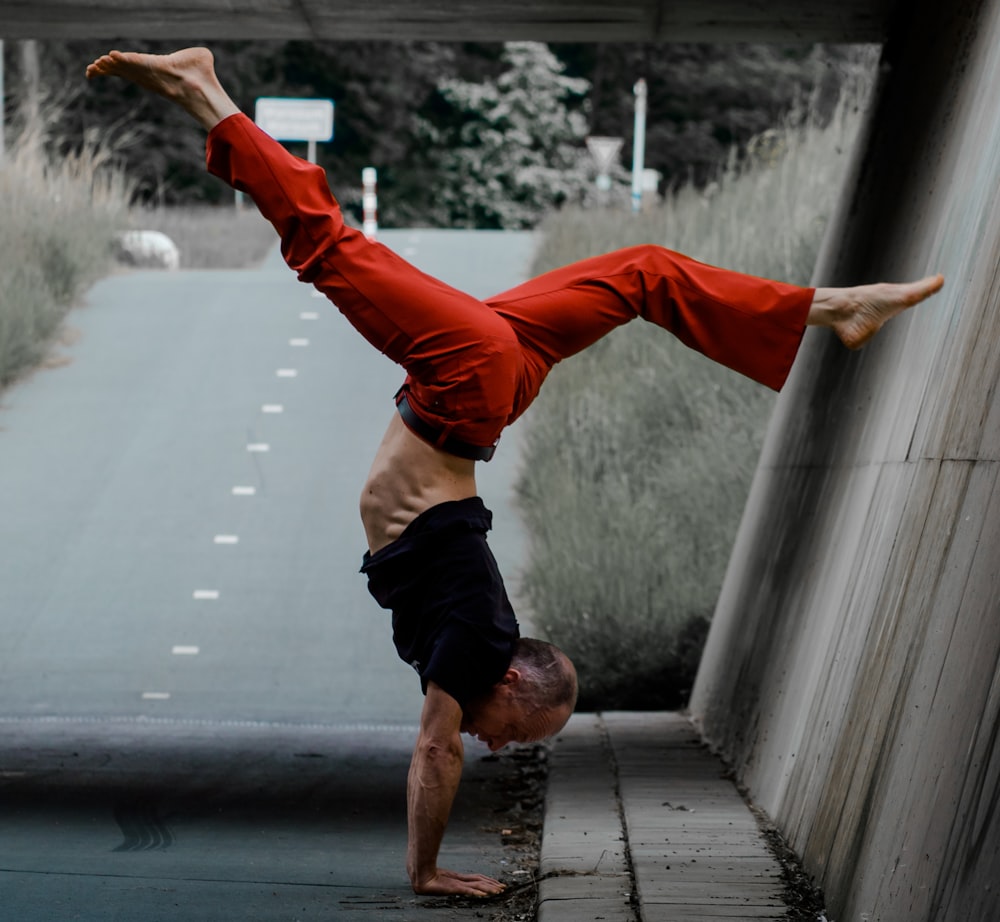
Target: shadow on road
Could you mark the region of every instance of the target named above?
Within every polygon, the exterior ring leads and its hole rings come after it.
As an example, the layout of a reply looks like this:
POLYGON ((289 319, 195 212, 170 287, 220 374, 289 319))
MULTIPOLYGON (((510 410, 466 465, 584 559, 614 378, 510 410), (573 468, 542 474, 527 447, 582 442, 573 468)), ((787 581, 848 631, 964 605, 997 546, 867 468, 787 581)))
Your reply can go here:
MULTIPOLYGON (((125 719, 5 720, 4 745, 0 753, 0 897, 18 919, 138 918, 149 919, 303 919, 310 904, 328 914, 335 905, 337 918, 378 918, 391 908, 393 919, 452 917, 463 901, 419 899, 410 892, 405 876, 405 783, 414 728, 388 725, 297 725, 271 723, 125 719), (267 911, 254 909, 266 895, 267 911)), ((450 866, 479 870, 510 882, 516 895, 491 903, 486 919, 530 918, 538 843, 543 769, 535 749, 515 750, 498 757, 475 747, 468 752, 465 776, 441 857, 450 866)))

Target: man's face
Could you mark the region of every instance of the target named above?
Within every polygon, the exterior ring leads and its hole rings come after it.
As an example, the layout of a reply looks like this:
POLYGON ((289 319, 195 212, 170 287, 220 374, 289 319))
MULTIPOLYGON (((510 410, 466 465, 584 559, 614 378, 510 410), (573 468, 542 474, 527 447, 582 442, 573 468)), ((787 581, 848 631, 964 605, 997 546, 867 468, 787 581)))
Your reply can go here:
POLYGON ((464 713, 461 730, 487 744, 491 751, 496 751, 511 742, 524 743, 540 741, 556 733, 566 721, 561 716, 544 709, 528 712, 509 686, 502 683, 495 687, 491 696, 470 704, 464 713))

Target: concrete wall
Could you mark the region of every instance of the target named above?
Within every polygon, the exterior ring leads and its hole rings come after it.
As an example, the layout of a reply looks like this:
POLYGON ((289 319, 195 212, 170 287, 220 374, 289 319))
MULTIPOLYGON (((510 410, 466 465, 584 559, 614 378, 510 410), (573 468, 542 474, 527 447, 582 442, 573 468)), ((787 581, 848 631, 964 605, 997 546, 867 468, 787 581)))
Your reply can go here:
POLYGON ((754 799, 776 820, 826 892, 830 920, 994 922, 1000 918, 1000 618, 1000 344, 1000 0, 952 0, 946 4, 921 1, 907 6, 886 49, 878 100, 857 160, 854 178, 817 270, 817 284, 917 277, 940 270, 948 276, 944 294, 894 322, 861 353, 848 353, 823 331, 811 331, 772 421, 691 704, 705 736, 732 760, 754 799))

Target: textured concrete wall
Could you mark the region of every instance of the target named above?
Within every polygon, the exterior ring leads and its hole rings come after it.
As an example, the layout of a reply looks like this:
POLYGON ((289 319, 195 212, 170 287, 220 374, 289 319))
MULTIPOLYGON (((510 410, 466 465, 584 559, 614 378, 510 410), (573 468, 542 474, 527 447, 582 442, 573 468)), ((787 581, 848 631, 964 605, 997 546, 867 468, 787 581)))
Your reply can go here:
POLYGON ((848 353, 824 331, 810 331, 770 428, 691 703, 705 736, 732 760, 755 800, 772 815, 826 892, 831 920, 985 922, 1000 917, 1000 399, 1000 0, 921 2, 908 5, 886 50, 877 101, 857 159, 854 177, 816 273, 819 285, 946 273, 946 291, 895 322, 861 353, 848 353))

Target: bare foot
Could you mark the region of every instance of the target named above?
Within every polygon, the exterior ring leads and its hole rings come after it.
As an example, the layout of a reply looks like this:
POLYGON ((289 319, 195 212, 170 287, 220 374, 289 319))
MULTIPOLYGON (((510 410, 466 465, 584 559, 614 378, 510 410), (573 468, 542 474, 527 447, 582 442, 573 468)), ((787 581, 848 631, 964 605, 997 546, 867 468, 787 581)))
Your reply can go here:
POLYGON ((806 324, 831 327, 847 348, 859 349, 891 318, 902 311, 919 303, 940 290, 944 283, 944 277, 939 274, 909 283, 882 283, 845 288, 817 288, 806 324))
POLYGON ((160 55, 114 51, 102 56, 87 67, 86 75, 89 80, 97 76, 117 76, 130 81, 179 105, 208 130, 225 118, 240 111, 221 86, 215 73, 213 56, 207 48, 190 48, 166 55, 160 55))

